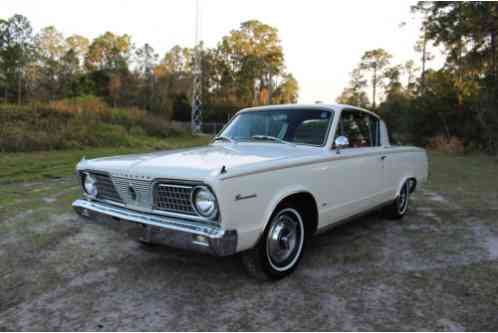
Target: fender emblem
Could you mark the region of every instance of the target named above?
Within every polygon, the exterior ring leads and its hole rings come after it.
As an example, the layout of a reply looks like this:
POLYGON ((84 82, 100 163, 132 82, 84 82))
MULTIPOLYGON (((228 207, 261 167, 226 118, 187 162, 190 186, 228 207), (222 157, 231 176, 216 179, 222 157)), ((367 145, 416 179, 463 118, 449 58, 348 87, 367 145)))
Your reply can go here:
POLYGON ((248 195, 246 196, 242 196, 241 194, 237 194, 235 198, 235 201, 243 200, 248 199, 255 198, 258 196, 255 194, 248 195))

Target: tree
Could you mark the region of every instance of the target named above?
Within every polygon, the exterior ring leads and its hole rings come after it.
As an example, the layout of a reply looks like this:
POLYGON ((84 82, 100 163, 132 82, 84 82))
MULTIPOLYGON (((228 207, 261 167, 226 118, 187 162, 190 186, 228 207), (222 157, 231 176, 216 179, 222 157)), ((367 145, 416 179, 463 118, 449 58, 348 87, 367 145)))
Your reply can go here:
POLYGON ((297 103, 298 97, 299 86, 297 81, 292 74, 283 74, 282 80, 273 93, 273 102, 276 104, 293 104, 297 103))
POLYGON ((377 91, 378 87, 382 86, 383 84, 384 73, 383 72, 385 68, 389 63, 392 56, 383 49, 373 49, 375 50, 366 51, 361 58, 360 69, 369 72, 371 75, 372 97, 372 105, 373 109, 376 109, 376 101, 377 91))
POLYGON ((352 105, 367 108, 369 104, 369 101, 367 96, 363 89, 366 87, 366 81, 360 68, 355 68, 351 73, 351 79, 348 86, 344 89, 340 96, 338 96, 337 101, 338 103, 352 105))
POLYGON ((292 74, 286 71, 283 52, 277 29, 261 22, 253 20, 244 22, 221 39, 215 48, 207 48, 201 43, 191 48, 175 45, 160 60, 152 47, 146 43, 136 50, 128 34, 118 35, 108 31, 90 41, 84 36, 74 34, 66 37, 53 26, 43 27, 33 38, 33 32, 28 20, 19 14, 5 20, 0 19, 0 90, 7 101, 17 99, 18 103, 30 101, 45 101, 87 95, 95 95, 101 97, 114 106, 137 106, 169 117, 174 114, 183 113, 180 118, 188 120, 190 116, 193 70, 193 54, 201 48, 201 65, 202 70, 201 87, 203 102, 210 118, 224 121, 237 110, 244 106, 271 103, 297 103, 299 84, 292 74))
POLYGON ((38 33, 36 35, 34 39, 35 45, 38 49, 38 53, 41 57, 50 59, 56 61, 60 60, 67 50, 67 46, 63 34, 57 30, 54 26, 49 26, 44 28, 38 33))
POLYGON ((2 56, 4 52, 5 39, 5 33, 6 27, 8 23, 6 20, 0 19, 0 74, 0 87, 4 92, 5 104, 7 101, 7 93, 8 85, 5 68, 6 68, 6 60, 4 60, 2 56))
POLYGON ((103 70, 108 71, 128 70, 128 63, 130 54, 132 47, 130 35, 121 35, 123 36, 116 35, 110 32, 106 32, 105 34, 95 38, 89 47, 85 60, 85 65, 89 71, 103 70))
POLYGON ((497 78, 498 73, 497 54, 498 12, 498 4, 494 2, 477 1, 473 2, 434 2, 420 2, 412 8, 414 12, 422 13, 425 17, 424 24, 428 39, 433 40, 436 45, 442 44, 448 50, 447 64, 458 70, 460 78, 468 81, 469 77, 462 78, 464 69, 484 69, 487 73, 490 87, 495 99, 498 97, 497 78))
POLYGON ((412 94, 410 95, 415 95, 417 87, 417 73, 419 69, 420 68, 417 68, 414 61, 412 60, 408 60, 403 66, 403 71, 405 72, 406 76, 406 87, 407 93, 412 94))
POLYGON ((498 22, 498 3, 479 1, 473 2, 418 2, 413 8, 413 12, 422 14, 424 18, 424 26, 427 38, 435 44, 444 47, 447 55, 446 60, 446 67, 452 76, 452 81, 457 89, 458 95, 458 110, 472 110, 474 114, 472 118, 477 121, 485 145, 491 151, 498 152, 498 135, 496 129, 498 125, 498 83, 497 44, 498 22))
POLYGON ((119 73, 116 73, 112 74, 110 79, 109 82, 109 95, 110 95, 112 99, 112 103, 113 107, 117 107, 117 100, 119 99, 122 87, 122 81, 120 76, 119 73))
POLYGON ((251 20, 242 23, 238 30, 232 30, 229 35, 223 37, 222 41, 218 46, 218 50, 225 67, 224 76, 230 75, 222 79, 232 85, 235 90, 228 89, 227 93, 235 92, 242 103, 248 105, 257 104, 259 94, 265 89, 269 89, 273 78, 275 78, 282 74, 284 69, 284 61, 283 52, 277 29, 256 20, 251 20))
POLYGON ((22 99, 23 77, 27 66, 35 57, 35 50, 33 46, 32 28, 28 19, 21 15, 17 14, 6 20, 0 21, 0 57, 2 65, 1 70, 4 81, 4 99, 8 100, 8 91, 17 91, 17 103, 21 105, 22 99))
POLYGON ((67 45, 63 35, 52 26, 43 28, 35 37, 34 42, 38 55, 39 75, 39 86, 46 91, 46 97, 49 99, 53 99, 58 96, 59 98, 61 73, 62 68, 61 63, 62 59, 67 51, 67 45))
POLYGON ((192 68, 191 49, 176 45, 165 54, 159 64, 153 68, 153 76, 155 81, 151 99, 152 97, 151 109, 169 117, 173 116, 173 107, 179 110, 188 111, 188 114, 179 116, 182 120, 187 121, 190 116, 190 104, 188 100, 192 90, 192 68))
POLYGON ((67 48, 68 48, 68 52, 72 50, 73 54, 77 57, 78 61, 78 66, 83 69, 84 62, 89 49, 90 42, 86 37, 79 35, 70 35, 66 40, 67 48))
POLYGON ((403 87, 401 81, 401 77, 403 69, 401 65, 396 65, 385 69, 384 73, 384 77, 387 81, 387 84, 385 86, 385 95, 390 96, 399 95, 403 93, 403 87))
POLYGON ((150 109, 151 98, 153 87, 154 82, 153 75, 153 69, 157 64, 158 55, 155 53, 153 48, 147 43, 142 47, 137 49, 135 53, 137 64, 137 72, 138 76, 142 82, 141 87, 141 91, 143 96, 143 100, 142 105, 144 109, 150 109))
POLYGON ((192 69, 192 50, 188 48, 183 48, 179 45, 175 45, 165 54, 158 69, 164 73, 171 73, 184 74, 191 73, 192 69))

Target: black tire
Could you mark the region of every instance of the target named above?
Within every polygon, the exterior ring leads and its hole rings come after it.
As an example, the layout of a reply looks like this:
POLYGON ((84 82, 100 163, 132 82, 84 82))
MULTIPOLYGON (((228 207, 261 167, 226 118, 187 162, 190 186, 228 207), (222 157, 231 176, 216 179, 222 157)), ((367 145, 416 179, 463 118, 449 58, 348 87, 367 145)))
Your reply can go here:
POLYGON ((273 214, 265 230, 256 247, 242 254, 242 262, 250 275, 260 280, 278 280, 292 273, 297 267, 302 256, 305 240, 305 231, 303 219, 300 211, 288 205, 282 205, 273 214))
POLYGON ((408 210, 409 206, 409 199, 411 187, 411 181, 407 180, 402 186, 399 194, 395 200, 391 204, 385 208, 385 214, 387 218, 394 219, 401 219, 405 215, 408 210))

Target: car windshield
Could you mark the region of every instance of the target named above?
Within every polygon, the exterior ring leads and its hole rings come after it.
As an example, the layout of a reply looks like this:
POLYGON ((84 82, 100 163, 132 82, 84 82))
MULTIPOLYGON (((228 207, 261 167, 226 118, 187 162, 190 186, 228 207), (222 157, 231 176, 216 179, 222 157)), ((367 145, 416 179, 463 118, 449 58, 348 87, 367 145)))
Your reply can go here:
POLYGON ((245 111, 236 116, 222 132, 217 136, 228 139, 222 141, 227 141, 230 139, 236 141, 264 141, 276 143, 288 143, 312 145, 319 146, 325 144, 330 123, 333 118, 333 111, 319 109, 293 108, 291 109, 265 110, 245 111))

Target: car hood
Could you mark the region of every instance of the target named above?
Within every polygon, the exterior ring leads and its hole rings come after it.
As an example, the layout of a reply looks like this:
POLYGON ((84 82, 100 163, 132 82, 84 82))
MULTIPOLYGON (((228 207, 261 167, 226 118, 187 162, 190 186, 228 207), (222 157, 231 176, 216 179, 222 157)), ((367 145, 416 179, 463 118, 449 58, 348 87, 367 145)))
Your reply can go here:
POLYGON ((148 179, 157 178, 192 180, 201 180, 221 174, 223 166, 228 173, 241 168, 256 170, 269 162, 307 156, 316 154, 321 148, 305 146, 298 146, 274 143, 239 143, 235 144, 223 143, 216 143, 204 147, 191 149, 155 152, 146 154, 118 156, 81 161, 77 169, 95 170, 108 172, 114 175, 136 177, 148 179))

